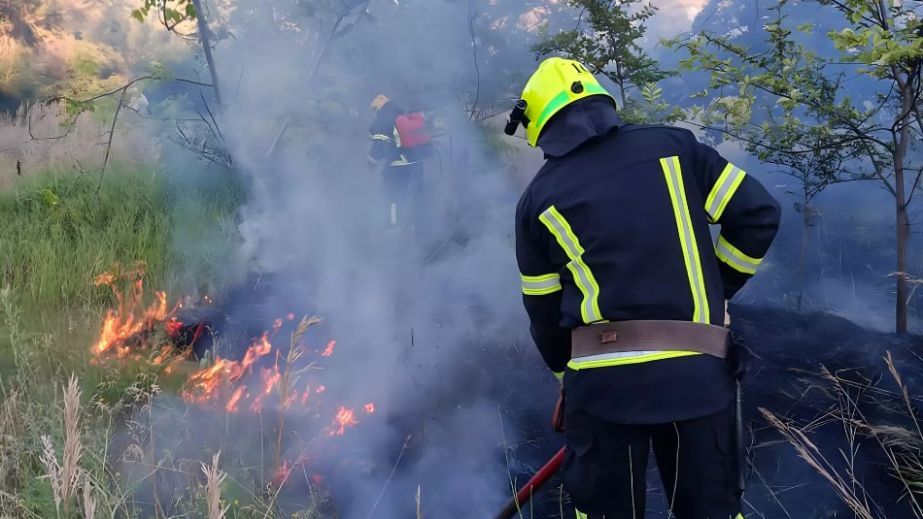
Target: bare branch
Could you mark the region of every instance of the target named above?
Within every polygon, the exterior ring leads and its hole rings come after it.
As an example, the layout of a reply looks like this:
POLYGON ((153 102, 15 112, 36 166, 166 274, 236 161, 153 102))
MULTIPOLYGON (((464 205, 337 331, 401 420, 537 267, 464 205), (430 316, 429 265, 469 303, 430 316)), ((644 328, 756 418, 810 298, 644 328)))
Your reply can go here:
POLYGON ((110 155, 112 143, 114 138, 114 133, 119 114, 121 109, 128 89, 130 84, 123 88, 121 95, 112 120, 104 159, 101 169, 98 186, 97 185, 96 193, 98 194, 101 188, 104 176, 108 163, 110 155))

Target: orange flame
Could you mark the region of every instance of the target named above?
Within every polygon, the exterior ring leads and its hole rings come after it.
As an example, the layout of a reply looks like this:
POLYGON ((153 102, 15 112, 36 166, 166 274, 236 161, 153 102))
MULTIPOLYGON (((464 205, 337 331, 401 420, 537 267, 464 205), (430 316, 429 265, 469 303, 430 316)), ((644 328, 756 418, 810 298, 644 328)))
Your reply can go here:
POLYGON ((325 349, 321 354, 322 357, 329 357, 333 355, 336 345, 336 341, 334 340, 330 340, 327 344, 325 349))
POLYGON ((369 403, 365 404, 364 409, 364 411, 368 414, 373 414, 375 411, 375 407, 374 403, 369 403))
POLYGON ((328 431, 328 436, 340 436, 344 435, 346 429, 358 425, 358 421, 355 417, 355 412, 351 409, 341 406, 340 407, 334 419, 332 426, 328 431))
POLYGON ((107 310, 101 329, 99 339, 92 349, 97 355, 113 351, 118 357, 125 357, 130 351, 123 343, 146 330, 150 330, 154 324, 165 321, 172 312, 168 308, 166 292, 154 292, 155 301, 145 307, 144 300, 143 277, 144 267, 139 265, 135 269, 127 271, 119 275, 106 271, 94 279, 95 286, 108 286, 117 300, 117 308, 107 310), (124 294, 115 284, 120 279, 133 278, 129 288, 124 294))
POLYGON ((242 397, 243 397, 246 390, 246 386, 239 386, 234 392, 228 401, 226 407, 226 411, 230 413, 236 413, 238 410, 238 404, 242 397))

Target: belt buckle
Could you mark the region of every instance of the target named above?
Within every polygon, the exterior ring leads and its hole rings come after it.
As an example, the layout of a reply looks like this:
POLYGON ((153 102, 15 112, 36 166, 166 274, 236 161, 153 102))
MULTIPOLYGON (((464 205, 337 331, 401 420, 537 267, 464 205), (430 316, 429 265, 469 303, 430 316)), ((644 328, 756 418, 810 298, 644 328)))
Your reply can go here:
POLYGON ((620 339, 619 338, 618 332, 614 331, 605 331, 601 332, 599 336, 601 344, 604 344, 616 342, 620 339))

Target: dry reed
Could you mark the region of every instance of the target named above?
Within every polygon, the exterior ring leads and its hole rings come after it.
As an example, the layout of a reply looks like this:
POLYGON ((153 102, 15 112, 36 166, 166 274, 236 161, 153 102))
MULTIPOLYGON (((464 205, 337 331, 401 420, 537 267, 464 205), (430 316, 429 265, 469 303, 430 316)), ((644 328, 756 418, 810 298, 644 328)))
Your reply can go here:
POLYGON ((202 470, 206 477, 206 485, 207 513, 208 519, 224 519, 230 506, 221 507, 221 488, 228 475, 219 469, 219 465, 220 451, 214 454, 211 465, 202 464, 202 470))

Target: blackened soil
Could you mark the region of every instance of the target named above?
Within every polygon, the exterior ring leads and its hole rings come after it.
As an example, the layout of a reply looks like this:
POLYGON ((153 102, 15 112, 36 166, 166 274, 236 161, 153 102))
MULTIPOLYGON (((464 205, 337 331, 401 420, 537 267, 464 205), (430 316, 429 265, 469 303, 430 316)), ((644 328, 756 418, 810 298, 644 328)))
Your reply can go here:
MULTIPOLYGON (((831 410, 842 408, 832 383, 821 375, 824 369, 838 377, 868 423, 914 428, 884 358, 890 352, 915 406, 919 404, 923 383, 923 338, 916 336, 898 336, 863 329, 844 319, 826 314, 797 315, 783 310, 732 307, 735 335, 753 354, 744 384, 744 409, 750 454, 745 499, 746 517, 773 518, 816 518, 855 517, 824 478, 797 456, 795 449, 761 416, 760 407, 806 428, 807 434, 833 468, 869 506, 877 518, 899 519, 913 517, 903 484, 894 475, 879 443, 867 435, 859 434, 851 444, 842 421, 829 418, 831 410), (854 464, 850 470, 843 455, 854 464)), ((550 431, 548 417, 555 395, 545 387, 551 384, 533 355, 526 355, 507 367, 507 375, 494 380, 494 390, 517 420, 523 440, 511 449, 513 476, 522 482, 563 444, 562 438, 550 431), (522 398, 518 392, 532 389, 535 398, 522 398)), ((553 481, 524 517, 559 518, 561 505, 557 481, 553 481)), ((648 518, 668 517, 655 469, 649 469, 648 518)), ((572 516, 565 504, 565 517, 572 516)))

